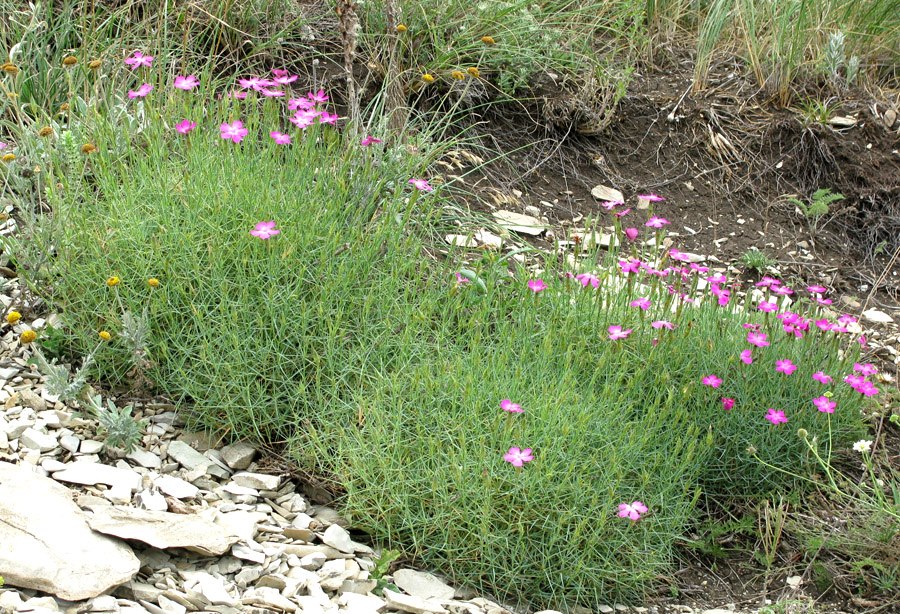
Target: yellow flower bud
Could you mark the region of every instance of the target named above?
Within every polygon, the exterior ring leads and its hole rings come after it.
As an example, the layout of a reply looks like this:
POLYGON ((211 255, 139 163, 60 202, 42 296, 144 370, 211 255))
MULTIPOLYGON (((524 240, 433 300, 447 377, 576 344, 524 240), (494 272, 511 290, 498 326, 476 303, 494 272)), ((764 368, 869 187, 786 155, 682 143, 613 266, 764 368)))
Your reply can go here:
POLYGON ((466 72, 471 76, 476 78, 480 77, 480 71, 475 67, 471 67, 466 70, 466 72))
POLYGON ((32 330, 25 330, 20 336, 20 342, 25 345, 32 343, 37 337, 37 333, 32 330))
POLYGON ((88 66, 91 70, 95 70, 99 68, 102 64, 102 60, 96 59, 90 62, 88 66))
POLYGON ((8 73, 13 75, 19 72, 19 71, 18 67, 13 64, 9 63, 7 63, 7 64, 3 66, 3 70, 8 73))
POLYGON ((66 112, 68 111, 70 107, 69 103, 63 103, 60 107, 60 112, 66 112))
POLYGON ((157 287, 160 285, 160 281, 158 279, 154 278, 150 278, 147 282, 149 286, 153 287, 157 287))
POLYGON ((454 70, 451 74, 451 78, 458 80, 463 80, 466 78, 466 74, 461 71, 457 70, 454 70))
POLYGON ((43 137, 47 137, 53 134, 53 128, 49 126, 46 126, 41 128, 39 132, 39 136, 43 137))
POLYGON ((84 154, 90 154, 94 153, 98 151, 98 149, 95 145, 91 143, 86 143, 81 148, 81 152, 84 154))
POLYGON ((431 83, 434 81, 434 77, 430 74, 426 73, 422 75, 422 80, 427 83, 431 83))
POLYGON ((111 339, 111 334, 107 331, 104 330, 99 332, 99 335, 101 339, 108 341, 111 339))
POLYGON ((11 311, 6 317, 8 324, 14 324, 21 319, 21 314, 15 311, 11 311))
POLYGON ((117 276, 113 276, 108 278, 106 283, 109 287, 113 287, 119 284, 121 280, 117 276))
POLYGON ((4 162, 12 162, 17 157, 13 154, 11 153, 3 155, 0 159, 4 162))
POLYGON ((400 33, 406 32, 407 31, 407 27, 406 26, 402 24, 398 24, 396 27, 396 31, 400 33))
POLYGON ((480 41, 487 45, 491 45, 495 44, 495 40, 493 37, 489 36, 483 36, 480 41))
POLYGON ((69 55, 64 58, 63 61, 64 66, 69 67, 76 65, 78 62, 77 58, 74 56, 69 55))

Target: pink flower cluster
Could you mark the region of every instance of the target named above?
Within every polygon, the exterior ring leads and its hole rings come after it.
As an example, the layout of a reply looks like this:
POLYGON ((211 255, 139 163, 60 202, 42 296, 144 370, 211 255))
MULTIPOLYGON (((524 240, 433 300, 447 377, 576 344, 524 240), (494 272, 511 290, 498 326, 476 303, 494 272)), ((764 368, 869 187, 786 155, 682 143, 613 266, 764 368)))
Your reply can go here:
MULTIPOLYGON (((330 99, 322 89, 316 92, 310 92, 302 97, 288 99, 288 109, 296 112, 287 119, 300 129, 304 129, 316 123, 335 125, 339 117, 317 107, 330 99)), ((232 92, 226 96, 246 100, 248 91, 256 92, 265 97, 277 98, 286 96, 284 88, 298 79, 297 75, 289 75, 287 71, 282 69, 273 69, 273 80, 256 77, 239 79, 238 83, 243 90, 232 92)), ((239 144, 249 133, 240 120, 220 125, 221 137, 239 144)), ((201 85, 196 75, 177 75, 174 80, 174 87, 181 90, 190 91, 201 85)), ((151 67, 154 57, 144 55, 137 51, 124 60, 132 70, 141 66, 151 67)), ((126 93, 129 98, 144 98, 154 90, 154 86, 145 82, 135 90, 130 90, 126 93)), ((187 134, 196 129, 197 124, 185 118, 174 127, 179 134, 187 134)), ((278 131, 270 131, 269 134, 276 144, 291 144, 291 136, 278 131)), ((367 136, 361 140, 360 145, 366 147, 383 141, 371 136, 367 136)))

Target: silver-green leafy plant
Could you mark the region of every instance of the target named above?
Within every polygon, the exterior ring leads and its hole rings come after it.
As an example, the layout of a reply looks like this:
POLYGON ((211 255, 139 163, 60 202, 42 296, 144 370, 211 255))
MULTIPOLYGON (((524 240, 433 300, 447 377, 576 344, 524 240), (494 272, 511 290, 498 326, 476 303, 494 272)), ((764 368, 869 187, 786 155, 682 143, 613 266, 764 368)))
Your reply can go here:
POLYGON ((117 408, 115 404, 111 399, 107 399, 107 407, 103 407, 103 401, 101 395, 95 395, 89 398, 88 405, 89 409, 93 415, 100 423, 102 431, 106 433, 106 443, 111 446, 122 448, 128 453, 135 449, 140 443, 142 432, 147 423, 144 419, 139 422, 134 420, 131 414, 132 406, 117 408))
POLYGON ((68 366, 47 360, 38 346, 34 345, 32 349, 33 355, 31 360, 38 368, 44 377, 45 389, 51 394, 57 396, 62 402, 69 402, 76 401, 86 384, 89 369, 93 366, 95 349, 85 357, 80 368, 72 375, 68 366))
POLYGON ((131 358, 133 365, 132 375, 135 387, 141 388, 146 382, 146 370, 152 365, 147 356, 147 341, 150 329, 146 305, 140 316, 135 316, 131 310, 123 310, 121 335, 131 353, 131 358))
POLYGON ((847 56, 845 49, 845 34, 841 31, 836 31, 829 34, 828 40, 824 49, 820 69, 828 78, 836 88, 841 89, 856 82, 860 65, 860 58, 855 55, 847 56))

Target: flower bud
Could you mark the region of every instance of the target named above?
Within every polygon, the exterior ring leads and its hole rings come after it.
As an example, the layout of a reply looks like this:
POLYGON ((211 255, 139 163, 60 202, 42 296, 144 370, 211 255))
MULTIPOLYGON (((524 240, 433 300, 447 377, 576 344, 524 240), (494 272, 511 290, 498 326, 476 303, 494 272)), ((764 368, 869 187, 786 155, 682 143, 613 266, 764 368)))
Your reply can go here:
POLYGON ((63 66, 70 67, 75 65, 79 62, 75 56, 69 55, 70 56, 66 56, 63 60, 63 66))
POLYGON ((108 278, 106 283, 109 287, 113 287, 119 284, 121 280, 117 276, 113 276, 108 278))
POLYGON ((21 314, 15 311, 11 311, 6 317, 8 323, 12 325, 19 321, 21 318, 21 314))
POLYGON ((20 336, 20 342, 25 345, 32 343, 37 337, 37 333, 32 330, 25 330, 20 336))
POLYGON ((104 330, 99 332, 99 335, 101 339, 108 341, 111 339, 111 334, 107 331, 104 330))
POLYGON ((800 428, 797 432, 798 437, 805 440, 808 436, 809 435, 808 431, 804 428, 800 428))

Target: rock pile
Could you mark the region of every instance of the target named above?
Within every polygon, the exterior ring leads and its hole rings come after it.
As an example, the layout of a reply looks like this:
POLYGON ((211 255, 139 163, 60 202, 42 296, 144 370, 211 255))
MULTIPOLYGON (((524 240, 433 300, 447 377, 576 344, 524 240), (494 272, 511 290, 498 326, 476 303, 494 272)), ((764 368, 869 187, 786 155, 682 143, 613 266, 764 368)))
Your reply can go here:
POLYGON ((201 434, 179 432, 176 413, 169 407, 145 408, 139 414, 151 423, 142 448, 121 456, 95 438, 97 423, 84 419, 41 389, 37 379, 16 375, 0 392, 6 408, 0 412, 0 569, 6 584, 0 595, 0 610, 4 612, 106 612, 176 614, 199 611, 232 614, 242 612, 365 613, 391 610, 416 614, 502 614, 508 610, 491 601, 461 593, 431 574, 405 569, 388 578, 395 589, 373 594, 379 582, 370 576, 377 556, 371 547, 353 540, 342 517, 327 507, 312 508, 291 481, 257 471, 256 449, 245 442, 210 450, 201 434))

